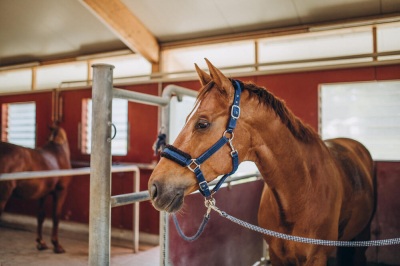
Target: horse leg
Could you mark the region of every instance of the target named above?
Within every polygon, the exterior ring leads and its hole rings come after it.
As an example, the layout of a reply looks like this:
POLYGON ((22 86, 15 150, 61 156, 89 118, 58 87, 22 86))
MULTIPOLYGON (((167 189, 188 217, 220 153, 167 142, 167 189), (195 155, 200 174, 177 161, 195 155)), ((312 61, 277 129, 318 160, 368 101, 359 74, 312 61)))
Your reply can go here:
POLYGON ((64 253, 65 251, 58 241, 58 227, 62 209, 67 193, 67 189, 62 189, 58 190, 56 189, 53 196, 53 225, 52 236, 51 240, 53 245, 54 245, 54 252, 57 253, 64 253))
MULTIPOLYGON (((368 247, 339 247, 337 250, 337 265, 341 266, 345 266, 349 265, 354 266, 366 266, 367 264, 366 254, 365 253, 368 247)), ((370 240, 371 233, 370 230, 370 224, 368 224, 368 226, 358 235, 352 240, 357 241, 365 241, 370 240)))
POLYGON ((0 217, 4 210, 7 202, 11 196, 14 189, 15 189, 16 185, 15 179, 11 181, 0 181, 0 217))
MULTIPOLYGON (((365 266, 367 265, 366 250, 369 248, 367 247, 359 247, 355 249, 354 264, 356 266, 365 266)), ((371 231, 370 226, 371 228, 371 223, 369 223, 365 229, 357 236, 355 238, 356 241, 366 241, 371 239, 371 231)))
POLYGON ((44 197, 43 197, 39 199, 38 214, 37 219, 38 223, 36 240, 37 244, 37 249, 39 250, 43 250, 48 249, 48 248, 45 242, 43 241, 42 236, 42 229, 43 223, 45 219, 45 211, 44 204, 46 197, 45 195, 44 197))
POLYGON ((269 248, 269 252, 270 262, 272 266, 284 266, 284 264, 282 262, 277 256, 271 248, 270 246, 269 248))

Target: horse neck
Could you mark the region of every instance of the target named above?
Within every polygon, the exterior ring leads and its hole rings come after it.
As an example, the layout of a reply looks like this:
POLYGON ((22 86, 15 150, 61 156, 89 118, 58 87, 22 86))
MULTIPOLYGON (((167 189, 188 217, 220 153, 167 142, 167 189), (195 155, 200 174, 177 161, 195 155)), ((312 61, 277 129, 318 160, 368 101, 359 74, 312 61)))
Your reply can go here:
POLYGON ((317 168, 319 159, 322 158, 324 152, 322 142, 318 137, 314 140, 305 142, 295 137, 285 124, 283 124, 280 119, 271 108, 262 107, 258 108, 254 113, 256 117, 253 116, 254 121, 264 121, 252 126, 254 132, 251 132, 253 146, 251 150, 250 160, 255 162, 266 183, 273 193, 279 203, 277 204, 282 204, 284 209, 300 207, 299 208, 303 207, 308 195, 312 192, 312 187, 317 185, 318 179, 316 175, 319 172, 317 168))
POLYGON ((50 141, 44 145, 41 149, 42 150, 48 153, 49 153, 63 161, 69 162, 70 158, 69 144, 66 140, 63 144, 59 144, 52 142, 54 141, 50 141))

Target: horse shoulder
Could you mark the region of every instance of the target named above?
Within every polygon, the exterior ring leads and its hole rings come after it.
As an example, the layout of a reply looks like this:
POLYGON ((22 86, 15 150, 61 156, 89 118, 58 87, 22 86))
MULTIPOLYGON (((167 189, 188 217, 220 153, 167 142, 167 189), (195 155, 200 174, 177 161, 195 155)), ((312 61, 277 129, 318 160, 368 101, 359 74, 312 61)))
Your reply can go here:
POLYGON ((33 149, 26 148, 12 144, 4 142, 0 142, 0 173, 12 173, 16 172, 29 171, 29 162, 31 159, 29 150, 33 149))

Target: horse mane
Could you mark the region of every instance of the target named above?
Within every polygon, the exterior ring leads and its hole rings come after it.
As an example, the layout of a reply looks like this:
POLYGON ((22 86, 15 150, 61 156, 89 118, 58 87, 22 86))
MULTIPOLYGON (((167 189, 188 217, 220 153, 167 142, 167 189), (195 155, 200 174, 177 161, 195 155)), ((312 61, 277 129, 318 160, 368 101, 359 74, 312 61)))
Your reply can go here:
MULTIPOLYGON (((286 125, 294 137, 304 142, 310 142, 320 138, 318 134, 314 130, 311 126, 302 122, 299 118, 295 116, 292 112, 286 105, 284 101, 275 96, 264 87, 260 87, 251 82, 243 82, 238 80, 241 86, 241 88, 249 92, 249 98, 258 98, 260 104, 264 104, 264 105, 273 109, 284 125, 286 125)), ((214 86, 214 82, 211 81, 201 89, 198 95, 196 103, 197 105, 214 86)))

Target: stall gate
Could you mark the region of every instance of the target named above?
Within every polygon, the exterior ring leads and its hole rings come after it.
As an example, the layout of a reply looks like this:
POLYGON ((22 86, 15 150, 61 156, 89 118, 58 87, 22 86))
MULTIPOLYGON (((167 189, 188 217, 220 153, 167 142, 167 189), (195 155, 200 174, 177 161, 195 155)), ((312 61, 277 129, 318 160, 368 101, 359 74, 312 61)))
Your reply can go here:
MULTIPOLYGON (((163 91, 162 96, 155 96, 121 89, 113 88, 113 66, 105 64, 94 64, 93 69, 92 110, 92 143, 90 183, 89 246, 89 266, 110 264, 110 240, 111 208, 143 201, 150 199, 148 191, 120 195, 111 197, 111 171, 112 111, 112 101, 113 97, 146 104, 161 106, 161 128, 167 135, 168 142, 170 103, 171 95, 174 94, 180 99, 184 96, 196 97, 198 92, 174 85, 168 85, 163 91)), ((246 258, 241 265, 252 264, 262 257, 263 251, 263 240, 260 234, 243 233, 244 228, 238 228, 234 225, 226 225, 214 216, 214 222, 210 222, 208 226, 209 232, 205 234, 203 239, 198 242, 201 246, 214 241, 217 247, 220 241, 231 241, 224 248, 231 253, 230 258, 237 262, 239 253, 247 254, 240 259, 246 258), (221 233, 221 238, 209 238, 216 229, 221 233), (222 231, 217 228, 217 224, 224 227, 222 231), (232 230, 238 234, 227 234, 232 230), (242 240, 243 246, 236 245, 242 240), (227 236, 223 240, 222 235, 227 236)), ((264 185, 261 180, 239 185, 246 187, 244 191, 254 197, 246 197, 237 189, 230 191, 225 187, 219 197, 228 194, 219 206, 226 208, 234 206, 236 210, 231 213, 237 214, 244 213, 251 222, 256 223, 259 200, 264 185), (252 210, 247 213, 239 210, 252 210), (243 198, 252 198, 244 202, 243 198), (246 208, 250 203, 253 208, 246 208)), ((165 266, 169 265, 169 231, 169 215, 165 212, 160 212, 160 265, 165 266)), ((181 264, 183 260, 188 261, 193 254, 190 250, 197 246, 197 242, 190 245, 185 245, 176 238, 175 231, 171 231, 174 243, 174 249, 172 249, 171 262, 181 264), (185 247, 180 249, 179 253, 184 253, 186 257, 178 258, 176 250, 178 246, 185 247)), ((259 174, 252 174, 226 179, 227 183, 252 176, 259 176, 259 174)), ((199 197, 195 195, 190 195, 187 201, 196 205, 205 203, 198 203, 199 197)), ((202 257, 219 253, 215 250, 211 253, 203 252, 202 257)), ((188 219, 183 223, 184 228, 191 228, 187 225, 192 220, 188 219)), ((200 263, 205 259, 197 258, 200 263)), ((222 260, 227 256, 220 256, 222 260)), ((210 185, 216 185, 212 181, 210 185)), ((196 219, 196 214, 192 218, 196 219)))

